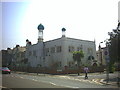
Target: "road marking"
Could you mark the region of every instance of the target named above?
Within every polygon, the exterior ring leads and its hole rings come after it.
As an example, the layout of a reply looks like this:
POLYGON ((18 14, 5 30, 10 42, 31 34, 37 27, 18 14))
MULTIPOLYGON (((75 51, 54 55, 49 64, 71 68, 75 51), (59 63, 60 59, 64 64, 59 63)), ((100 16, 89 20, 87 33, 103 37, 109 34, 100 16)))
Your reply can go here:
POLYGON ((0 86, 0 88, 8 88, 6 87, 0 86))
POLYGON ((50 82, 49 81, 50 84, 55 85, 57 84, 50 82))
POLYGON ((71 76, 71 78, 67 76, 60 76, 58 77, 63 78, 73 80, 85 82, 94 83, 98 84, 103 85, 101 82, 105 79, 100 80, 100 82, 98 82, 98 78, 96 81, 96 79, 90 80, 78 79, 72 78, 71 76))
POLYGON ((31 79, 34 80, 36 79, 31 79))
POLYGON ((100 82, 103 82, 104 80, 105 79, 101 79, 100 82))
POLYGON ((38 80, 32 79, 33 81, 37 81, 38 80))
POLYGON ((92 81, 96 83, 97 84, 104 85, 100 82, 98 82, 98 79, 93 79, 92 81))
POLYGON ((79 87, 71 86, 63 85, 58 85, 61 86, 71 88, 81 88, 79 87))
POLYGON ((2 90, 2 88, 6 88, 6 90, 13 90, 11 89, 6 87, 0 86, 0 89, 2 90))
POLYGON ((34 81, 38 81, 36 80, 34 79, 34 81))
POLYGON ((54 83, 50 82, 49 83, 53 85, 66 87, 71 88, 80 88, 78 87, 71 86, 63 85, 58 85, 54 83))
POLYGON ((24 77, 19 77, 22 78, 24 77))

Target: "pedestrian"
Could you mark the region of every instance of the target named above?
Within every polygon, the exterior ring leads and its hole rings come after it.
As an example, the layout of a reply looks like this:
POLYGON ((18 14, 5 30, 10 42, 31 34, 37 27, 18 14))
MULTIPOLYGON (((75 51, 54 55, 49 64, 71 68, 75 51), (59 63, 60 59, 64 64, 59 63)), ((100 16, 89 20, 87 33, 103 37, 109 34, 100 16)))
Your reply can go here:
POLYGON ((88 78, 87 74, 89 70, 87 66, 85 66, 84 69, 85 75, 85 79, 89 79, 88 78))

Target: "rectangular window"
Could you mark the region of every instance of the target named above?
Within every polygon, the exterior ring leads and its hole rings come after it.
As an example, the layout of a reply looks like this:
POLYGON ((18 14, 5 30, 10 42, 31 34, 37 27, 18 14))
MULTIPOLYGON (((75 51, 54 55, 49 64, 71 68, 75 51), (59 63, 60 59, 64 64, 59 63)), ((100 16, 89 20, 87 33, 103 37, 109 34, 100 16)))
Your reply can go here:
POLYGON ((61 52, 62 50, 61 51, 61 46, 57 46, 57 52, 61 52))
POLYGON ((29 56, 33 55, 32 54, 31 50, 30 52, 29 50, 29 56))
POLYGON ((61 61, 58 62, 58 67, 61 67, 62 65, 61 61))
POLYGON ((90 53, 90 49, 89 47, 87 51, 88 53, 89 55, 90 53))
POLYGON ((68 63, 69 67, 73 67, 74 65, 74 63, 75 62, 71 61, 68 63))
POLYGON ((48 56, 49 50, 49 48, 46 48, 45 51, 45 55, 48 56))
POLYGON ((55 47, 52 47, 51 49, 51 53, 55 53, 55 47))
POLYGON ((74 51, 74 47, 73 46, 69 46, 68 49, 69 52, 73 52, 74 51))
POLYGON ((34 49, 33 54, 33 56, 36 56, 36 51, 34 49))
POLYGON ((71 62, 70 61, 68 65, 69 65, 70 68, 71 66, 71 62))
POLYGON ((71 49, 70 51, 70 46, 69 46, 68 50, 70 53, 71 49))
POLYGON ((93 52, 92 48, 88 48, 88 54, 93 54, 93 52))
POLYGON ((21 57, 25 57, 25 55, 23 51, 21 54, 21 57))
POLYGON ((20 54, 18 53, 17 52, 16 57, 20 57, 20 54))
POLYGON ((81 46, 77 47, 77 51, 81 51, 83 48, 82 44, 81 46))
POLYGON ((80 47, 77 47, 77 51, 80 51, 80 47))

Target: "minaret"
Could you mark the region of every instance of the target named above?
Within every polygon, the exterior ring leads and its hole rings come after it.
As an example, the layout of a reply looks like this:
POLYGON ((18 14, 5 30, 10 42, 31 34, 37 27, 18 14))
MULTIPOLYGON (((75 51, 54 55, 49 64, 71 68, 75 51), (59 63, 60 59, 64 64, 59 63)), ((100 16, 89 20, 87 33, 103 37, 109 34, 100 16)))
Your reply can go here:
POLYGON ((38 42, 43 42, 43 34, 44 26, 41 24, 39 24, 37 30, 38 28, 38 42))
POLYGON ((27 39, 26 40, 26 46, 28 46, 32 45, 30 41, 27 39))
POLYGON ((64 28, 62 28, 62 37, 65 37, 65 33, 66 29, 64 28))

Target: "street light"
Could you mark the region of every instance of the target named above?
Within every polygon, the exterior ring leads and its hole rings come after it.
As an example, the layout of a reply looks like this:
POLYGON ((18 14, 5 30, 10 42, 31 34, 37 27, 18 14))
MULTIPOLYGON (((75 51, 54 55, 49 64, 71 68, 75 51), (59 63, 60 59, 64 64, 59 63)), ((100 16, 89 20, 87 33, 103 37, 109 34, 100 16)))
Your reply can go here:
POLYGON ((99 44, 99 48, 100 56, 101 63, 100 63, 102 66, 102 53, 100 44, 104 42, 100 42, 99 44))
POLYGON ((105 39, 106 46, 105 50, 106 49, 104 53, 106 57, 105 60, 106 58, 106 69, 107 67, 106 74, 106 85, 109 81, 109 62, 110 62, 109 58, 110 60, 109 55, 109 50, 107 49, 109 49, 108 45, 111 44, 106 40, 105 39))

